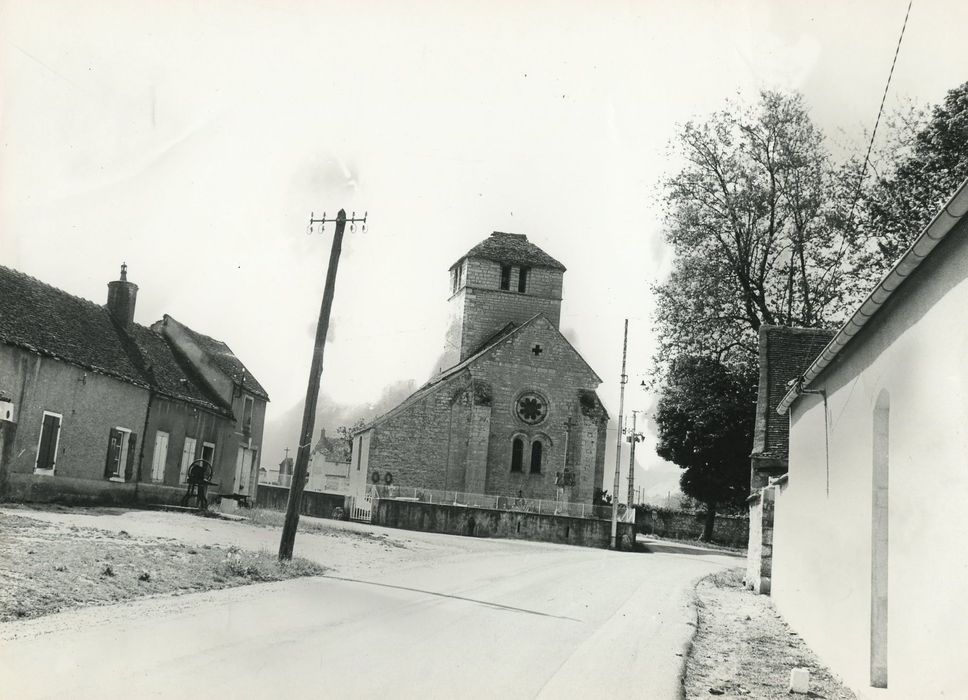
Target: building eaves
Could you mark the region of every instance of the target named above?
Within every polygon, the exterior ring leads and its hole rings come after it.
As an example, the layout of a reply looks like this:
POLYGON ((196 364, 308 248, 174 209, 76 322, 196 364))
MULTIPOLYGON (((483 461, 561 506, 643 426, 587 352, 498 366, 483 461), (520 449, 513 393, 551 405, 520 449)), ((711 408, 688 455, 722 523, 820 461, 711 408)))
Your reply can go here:
POLYGON ((872 291, 864 301, 786 394, 776 409, 778 413, 785 413, 801 394, 803 389, 808 386, 833 362, 857 335, 939 244, 968 213, 968 180, 966 180, 892 268, 872 291))

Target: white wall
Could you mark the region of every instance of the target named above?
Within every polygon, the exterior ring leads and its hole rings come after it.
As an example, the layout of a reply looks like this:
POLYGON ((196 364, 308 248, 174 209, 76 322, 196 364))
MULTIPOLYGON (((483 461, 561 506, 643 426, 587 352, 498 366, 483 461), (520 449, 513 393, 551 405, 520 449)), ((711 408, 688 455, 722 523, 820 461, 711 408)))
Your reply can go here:
POLYGON ((888 691, 883 696, 910 698, 968 696, 968 546, 968 256, 964 224, 947 239, 830 368, 810 388, 827 390, 829 436, 824 435, 824 399, 817 395, 802 396, 792 407, 789 481, 778 497, 775 518, 773 596, 779 611, 835 671, 856 688, 869 687, 873 412, 880 390, 890 393, 889 453, 888 691), (825 439, 829 439, 829 491, 828 495, 825 439))

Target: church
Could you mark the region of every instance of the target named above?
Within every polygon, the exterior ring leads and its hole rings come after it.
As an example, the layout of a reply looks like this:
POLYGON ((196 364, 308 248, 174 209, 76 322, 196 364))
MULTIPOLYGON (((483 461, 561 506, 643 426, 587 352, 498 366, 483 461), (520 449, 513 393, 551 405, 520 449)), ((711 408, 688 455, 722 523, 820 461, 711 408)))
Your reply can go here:
POLYGON ((495 232, 460 258, 450 269, 450 319, 441 371, 395 408, 364 426, 354 437, 350 480, 358 490, 371 483, 502 496, 546 499, 591 504, 603 480, 608 415, 595 391, 602 381, 559 330, 565 266, 519 234, 495 232))

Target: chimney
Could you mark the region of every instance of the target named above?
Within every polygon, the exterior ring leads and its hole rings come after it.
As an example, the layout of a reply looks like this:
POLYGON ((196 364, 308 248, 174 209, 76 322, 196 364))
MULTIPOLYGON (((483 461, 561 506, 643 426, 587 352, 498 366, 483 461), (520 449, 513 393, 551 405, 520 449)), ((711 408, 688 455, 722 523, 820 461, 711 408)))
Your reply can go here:
POLYGON ((129 328, 133 322, 138 286, 127 281, 127 267, 124 262, 121 267, 120 279, 108 283, 108 298, 106 306, 113 319, 124 328, 129 328))

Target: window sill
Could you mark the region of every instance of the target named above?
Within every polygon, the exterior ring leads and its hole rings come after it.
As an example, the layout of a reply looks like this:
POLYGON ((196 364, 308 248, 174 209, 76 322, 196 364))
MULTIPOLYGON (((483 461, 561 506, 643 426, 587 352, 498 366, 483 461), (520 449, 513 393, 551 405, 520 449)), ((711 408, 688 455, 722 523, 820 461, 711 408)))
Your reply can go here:
POLYGON ((120 477, 114 476, 110 477, 109 477, 108 481, 118 483, 126 483, 124 479, 120 477))
POLYGON ((34 475, 47 476, 54 476, 56 470, 52 469, 43 469, 35 468, 33 472, 34 475))

